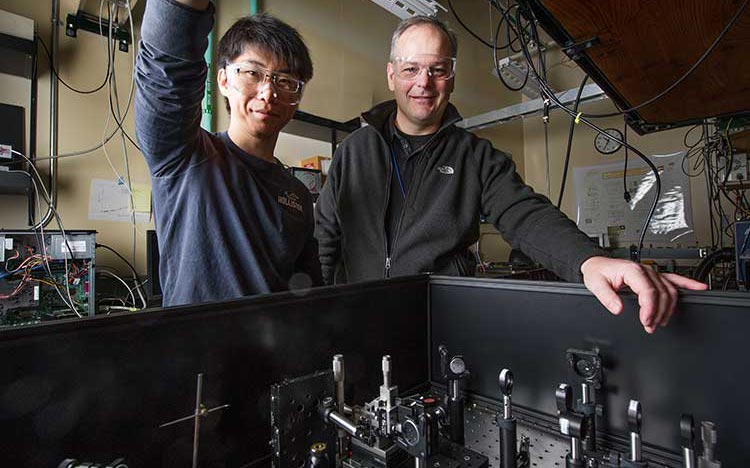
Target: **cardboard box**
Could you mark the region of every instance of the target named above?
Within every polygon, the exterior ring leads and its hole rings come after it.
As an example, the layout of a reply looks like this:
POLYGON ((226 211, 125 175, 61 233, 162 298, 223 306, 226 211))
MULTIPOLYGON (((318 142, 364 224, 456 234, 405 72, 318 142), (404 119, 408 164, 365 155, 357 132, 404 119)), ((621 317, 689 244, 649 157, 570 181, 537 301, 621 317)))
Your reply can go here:
POLYGON ((311 169, 315 169, 320 171, 324 174, 327 174, 330 163, 330 158, 322 156, 315 156, 300 160, 300 167, 311 169))

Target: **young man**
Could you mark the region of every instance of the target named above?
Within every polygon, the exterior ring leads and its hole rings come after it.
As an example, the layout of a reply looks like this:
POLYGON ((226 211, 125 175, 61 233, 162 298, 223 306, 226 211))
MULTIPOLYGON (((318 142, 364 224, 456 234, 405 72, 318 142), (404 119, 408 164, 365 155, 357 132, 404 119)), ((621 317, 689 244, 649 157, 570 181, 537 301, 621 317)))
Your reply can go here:
POLYGON ((650 334, 659 325, 666 325, 675 308, 678 287, 704 290, 706 285, 675 275, 660 275, 633 262, 608 258, 562 213, 521 181, 510 158, 486 141, 454 125, 462 118, 448 100, 453 89, 457 44, 455 36, 442 22, 430 17, 413 17, 402 22, 393 34, 386 79, 396 99, 379 105, 362 115, 369 125, 355 132, 338 148, 316 208, 316 228, 325 283, 355 281, 424 272, 453 275, 472 275, 475 269, 467 249, 479 238, 480 214, 495 226, 512 245, 570 282, 581 280, 614 315, 621 312, 623 305, 615 291, 626 285, 639 295, 641 323, 650 334))
POLYGON ((222 38, 218 48, 218 86, 230 109, 230 124, 227 132, 212 134, 200 129, 201 107, 207 68, 204 58, 208 34, 213 25, 214 7, 206 0, 149 0, 146 5, 136 70, 137 91, 135 104, 137 136, 151 173, 156 227, 160 250, 160 268, 164 306, 226 299, 311 286, 321 282, 310 193, 274 159, 274 150, 280 130, 289 122, 302 96, 305 83, 312 77, 313 69, 308 50, 297 32, 285 23, 264 14, 238 20, 222 38))

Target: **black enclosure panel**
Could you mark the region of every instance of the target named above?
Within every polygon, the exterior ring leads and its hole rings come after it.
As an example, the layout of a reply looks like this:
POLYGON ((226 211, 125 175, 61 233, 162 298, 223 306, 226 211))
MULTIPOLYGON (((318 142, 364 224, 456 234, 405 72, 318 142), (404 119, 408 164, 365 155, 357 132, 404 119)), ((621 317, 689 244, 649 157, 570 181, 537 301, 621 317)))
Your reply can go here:
MULTIPOLYGON (((718 436, 717 455, 725 467, 750 467, 750 408, 747 397, 750 381, 750 295, 742 293, 686 293, 681 300, 678 313, 668 327, 648 336, 638 322, 636 301, 633 295, 623 295, 625 310, 621 316, 610 315, 582 285, 557 285, 522 281, 434 278, 430 281, 431 333, 432 349, 444 342, 452 353, 463 354, 472 373, 467 385, 467 391, 496 400, 501 399, 496 378, 503 367, 511 368, 515 377, 513 400, 519 406, 555 415, 555 390, 558 384, 580 382, 568 369, 565 352, 569 348, 588 349, 598 345, 604 358, 606 385, 604 391, 605 431, 625 437, 627 404, 630 399, 640 400, 643 408, 643 436, 645 444, 679 454, 679 421, 681 413, 692 413, 697 421, 710 420, 717 424, 718 436)), ((432 353, 431 375, 439 380, 439 355, 432 353)), ((575 384, 576 397, 580 399, 580 385, 575 384)))
MULTIPOLYGON (((193 413, 195 404, 196 374, 204 373, 203 399, 208 408, 228 403, 231 407, 210 414, 202 423, 200 467, 239 467, 270 456, 270 384, 330 367, 333 353, 345 354, 348 399, 362 402, 376 394, 381 379, 380 364, 382 354, 394 355, 394 379, 403 391, 428 383, 427 328, 427 277, 413 278, 314 290, 303 293, 284 293, 226 302, 179 307, 141 313, 61 322, 0 333, 0 450, 3 466, 54 467, 66 457, 107 463, 117 456, 125 457, 130 467, 190 466, 193 429, 192 420, 159 430, 158 425, 193 413)), ((271 464, 269 457, 259 464, 271 464)))

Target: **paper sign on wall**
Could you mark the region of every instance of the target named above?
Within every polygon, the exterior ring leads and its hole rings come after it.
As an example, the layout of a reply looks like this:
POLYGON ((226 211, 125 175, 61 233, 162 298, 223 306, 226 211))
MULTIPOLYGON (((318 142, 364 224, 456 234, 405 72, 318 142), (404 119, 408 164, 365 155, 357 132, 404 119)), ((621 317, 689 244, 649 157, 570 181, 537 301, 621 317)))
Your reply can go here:
POLYGON ((130 190, 122 181, 101 179, 92 179, 89 206, 89 219, 132 223, 132 215, 134 211, 136 223, 145 223, 149 221, 151 209, 151 187, 146 184, 132 184, 132 206, 130 190), (130 210, 133 205, 133 211, 130 210))
MULTIPOLYGON (((584 232, 591 236, 607 235, 611 245, 624 245, 638 241, 653 201, 656 179, 650 168, 643 161, 630 159, 624 182, 631 196, 630 202, 624 201, 623 162, 574 168, 574 175, 577 209, 577 226, 584 232)), ((654 155, 649 158, 659 170, 661 182, 661 193, 659 201, 645 237, 645 242, 657 242, 691 244, 695 242, 690 197, 690 178, 681 170, 685 151, 667 155, 654 155)))

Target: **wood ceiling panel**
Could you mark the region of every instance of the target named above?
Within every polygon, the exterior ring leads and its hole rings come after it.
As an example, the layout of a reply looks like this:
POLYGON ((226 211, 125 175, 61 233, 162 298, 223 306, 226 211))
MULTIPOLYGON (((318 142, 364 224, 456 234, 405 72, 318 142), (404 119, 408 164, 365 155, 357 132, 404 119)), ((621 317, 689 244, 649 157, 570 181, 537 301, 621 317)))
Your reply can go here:
MULTIPOLYGON (((631 107, 646 101, 664 90, 686 72, 709 47, 742 5, 743 0, 536 0, 536 8, 542 7, 549 17, 540 14, 542 24, 558 42, 577 43, 597 37, 598 43, 584 51, 584 60, 578 60, 579 64, 595 78, 604 78, 603 88, 610 87, 618 96, 612 96, 621 105, 631 107)), ((698 69, 667 95, 631 116, 632 121, 642 120, 647 125, 670 125, 691 123, 708 117, 734 115, 750 112, 750 6, 698 69)))

